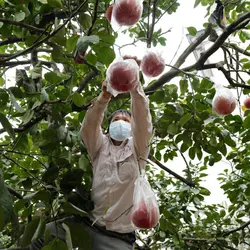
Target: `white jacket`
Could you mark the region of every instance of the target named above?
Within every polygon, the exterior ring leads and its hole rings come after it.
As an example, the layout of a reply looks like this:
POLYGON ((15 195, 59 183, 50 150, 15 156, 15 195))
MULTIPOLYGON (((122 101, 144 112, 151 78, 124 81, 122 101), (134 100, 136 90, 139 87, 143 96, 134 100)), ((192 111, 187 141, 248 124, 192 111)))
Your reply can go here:
POLYGON ((131 221, 131 210, 133 203, 134 182, 138 176, 139 172, 138 162, 141 168, 145 168, 150 147, 149 146, 150 140, 152 136, 152 125, 148 99, 145 95, 140 83, 137 88, 131 92, 131 109, 132 117, 131 121, 132 137, 124 141, 118 146, 113 145, 112 141, 109 136, 102 133, 101 125, 103 120, 104 111, 109 101, 100 95, 94 103, 88 110, 86 114, 82 125, 81 132, 82 138, 91 158, 93 169, 93 180, 91 196, 94 203, 94 209, 91 213, 91 215, 98 225, 103 226, 108 230, 124 233, 133 232, 135 229, 131 221))

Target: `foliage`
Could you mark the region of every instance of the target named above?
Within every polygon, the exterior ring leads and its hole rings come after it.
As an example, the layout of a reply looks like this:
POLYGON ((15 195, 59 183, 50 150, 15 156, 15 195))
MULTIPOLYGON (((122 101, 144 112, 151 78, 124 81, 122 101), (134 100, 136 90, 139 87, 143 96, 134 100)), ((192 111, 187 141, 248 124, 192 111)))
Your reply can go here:
MULTIPOLYGON (((0 143, 0 167, 3 171, 6 189, 5 196, 11 194, 14 201, 12 217, 0 233, 0 247, 6 248, 27 246, 31 240, 44 234, 45 223, 70 214, 84 215, 94 207, 90 200, 92 172, 88 155, 79 135, 79 130, 86 111, 91 102, 100 92, 106 69, 115 57, 116 40, 118 33, 114 31, 105 17, 105 11, 109 4, 107 0, 37 0, 0 0, 0 121, 2 125, 0 143), (89 41, 87 54, 83 64, 76 64, 73 59, 77 41, 80 36, 84 36, 89 41), (3 79, 10 69, 15 69, 16 74, 14 82, 3 79)), ((242 245, 245 250, 250 243, 250 235, 247 227, 250 223, 249 213, 250 179, 249 165, 250 113, 248 109, 237 114, 220 117, 213 114, 211 103, 216 90, 211 79, 199 77, 197 71, 210 68, 221 71, 228 82, 228 87, 237 90, 240 106, 240 95, 249 95, 250 46, 243 49, 235 43, 229 43, 226 39, 230 36, 235 36, 244 44, 249 43, 250 6, 248 1, 238 1, 225 1, 226 14, 229 24, 212 46, 204 52, 194 64, 184 68, 181 67, 185 60, 211 33, 214 27, 209 24, 204 24, 204 33, 188 48, 162 77, 151 82, 145 89, 148 96, 155 129, 155 137, 151 145, 150 160, 154 162, 154 166, 148 165, 148 178, 158 197, 161 215, 160 223, 155 229, 138 234, 138 249, 226 249, 237 249, 242 245), (230 201, 227 208, 221 204, 208 205, 204 200, 211 192, 200 184, 207 179, 207 169, 215 167, 222 160, 228 161, 230 167, 225 169, 220 175, 219 179, 222 189, 230 201), (177 174, 170 171, 164 164, 179 157, 187 167, 182 178, 177 174), (220 48, 225 55, 219 64, 205 64, 206 60, 220 48)), ((124 31, 134 42, 143 41, 148 47, 160 45, 164 48, 166 39, 162 30, 155 30, 155 25, 164 15, 174 15, 180 5, 179 1, 171 0, 143 1, 144 10, 140 22, 135 26, 124 31)), ((67 244, 57 239, 48 242, 46 249, 65 249, 72 244, 71 237, 83 248, 85 243, 81 240, 84 232, 66 224, 67 244)), ((124 94, 112 100, 105 115, 104 129, 107 125, 107 119, 112 112, 121 107, 129 108, 128 96, 124 94)), ((204 6, 210 15, 214 0, 196 0, 189 3, 195 6, 204 6)), ((0 226, 7 214, 0 206, 0 226)), ((196 27, 187 27, 188 32, 192 35, 197 35, 196 27)))

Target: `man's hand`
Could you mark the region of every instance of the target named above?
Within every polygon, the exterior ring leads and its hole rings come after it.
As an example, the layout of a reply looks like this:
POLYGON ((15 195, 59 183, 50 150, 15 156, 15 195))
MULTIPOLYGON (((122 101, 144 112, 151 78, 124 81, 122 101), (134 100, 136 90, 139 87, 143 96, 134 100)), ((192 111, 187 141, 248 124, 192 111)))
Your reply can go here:
POLYGON ((107 83, 105 79, 102 83, 102 96, 106 99, 110 99, 112 96, 112 94, 107 91, 107 83))

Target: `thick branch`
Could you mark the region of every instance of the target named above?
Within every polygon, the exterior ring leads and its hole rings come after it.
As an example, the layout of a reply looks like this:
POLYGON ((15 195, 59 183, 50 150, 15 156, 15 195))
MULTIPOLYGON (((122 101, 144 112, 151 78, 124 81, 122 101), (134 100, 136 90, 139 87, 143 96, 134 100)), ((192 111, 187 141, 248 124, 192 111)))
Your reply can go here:
POLYGON ((194 183, 191 181, 184 178, 171 170, 165 166, 159 161, 154 157, 151 155, 149 155, 149 159, 156 164, 161 168, 167 172, 175 177, 182 182, 191 187, 195 187, 195 183, 194 183))
POLYGON ((96 71, 91 71, 80 83, 78 87, 77 92, 80 93, 82 92, 89 82, 91 80, 98 74, 96 71))
POLYGON ((250 12, 245 14, 232 23, 227 27, 225 28, 223 33, 219 36, 212 46, 206 51, 205 51, 201 57, 197 62, 198 66, 199 64, 201 68, 203 66, 206 61, 212 54, 218 50, 225 41, 235 30, 240 23, 249 18, 250 18, 250 12))
POLYGON ((44 32, 44 30, 31 25, 26 24, 24 23, 11 20, 2 18, 0 18, 0 22, 7 23, 5 24, 10 24, 24 28, 25 28, 32 31, 40 32, 44 32))
POLYGON ((9 192, 13 195, 19 199, 23 199, 23 196, 10 187, 7 187, 9 192))
POLYGON ((233 233, 241 230, 245 228, 249 225, 250 225, 250 221, 247 222, 236 228, 228 231, 228 232, 223 233, 223 236, 227 236, 233 233))
MULTIPOLYGON (((26 60, 22 61, 13 61, 7 62, 1 65, 0 63, 0 68, 10 66, 8 67, 13 67, 21 65, 24 65, 31 64, 31 60, 26 60)), ((52 67, 50 66, 54 63, 53 62, 45 61, 41 60, 43 61, 38 61, 38 63, 40 63, 42 65, 46 65, 48 67, 52 67)))
POLYGON ((196 48, 198 46, 210 35, 212 29, 212 25, 210 24, 209 24, 203 34, 198 37, 197 38, 194 42, 190 44, 178 59, 174 65, 174 66, 178 68, 184 63, 186 59, 196 48))

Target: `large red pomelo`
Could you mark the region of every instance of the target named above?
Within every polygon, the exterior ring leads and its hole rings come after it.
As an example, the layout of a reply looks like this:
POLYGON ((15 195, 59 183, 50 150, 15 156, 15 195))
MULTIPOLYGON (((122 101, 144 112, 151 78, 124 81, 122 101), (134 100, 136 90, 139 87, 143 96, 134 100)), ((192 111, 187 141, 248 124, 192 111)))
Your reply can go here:
POLYGON ((236 102, 235 98, 229 98, 221 96, 215 96, 214 100, 213 101, 213 108, 216 113, 220 115, 226 115, 231 114, 234 110, 236 106, 236 102))
POLYGON ((111 5, 107 8, 106 13, 106 18, 110 23, 111 21, 112 13, 113 9, 113 5, 111 5))
POLYGON ((141 63, 141 67, 142 71, 146 76, 151 77, 155 77, 159 75, 164 71, 165 67, 165 62, 163 58, 159 55, 153 52, 148 52, 143 58, 141 63))
POLYGON ((139 204, 139 205, 132 213, 132 221, 135 226, 139 228, 148 229, 152 228, 156 226, 159 220, 159 215, 157 207, 156 208, 153 204, 149 204, 148 209, 147 208, 146 203, 142 200, 139 204))
POLYGON ((142 13, 143 8, 141 3, 137 0, 122 0, 118 3, 114 4, 113 11, 113 16, 118 24, 121 25, 127 26, 131 26, 135 24, 140 20, 142 13))
POLYGON ((248 109, 250 109, 250 97, 248 97, 248 98, 244 100, 244 106, 248 109))
POLYGON ((114 63, 108 68, 107 73, 107 81, 113 89, 119 92, 128 92, 135 88, 139 81, 139 69, 135 61, 130 59, 129 60, 125 60, 116 62, 114 63))

